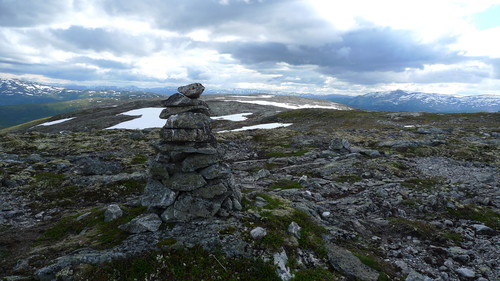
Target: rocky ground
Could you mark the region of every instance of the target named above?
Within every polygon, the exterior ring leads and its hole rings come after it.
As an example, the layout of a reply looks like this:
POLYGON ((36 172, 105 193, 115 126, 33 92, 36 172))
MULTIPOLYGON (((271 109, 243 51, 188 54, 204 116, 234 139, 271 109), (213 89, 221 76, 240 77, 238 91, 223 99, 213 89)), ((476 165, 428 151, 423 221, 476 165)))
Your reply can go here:
MULTIPOLYGON (((216 135, 220 150, 233 170, 236 181, 243 193, 243 210, 228 218, 215 218, 183 223, 163 223, 158 231, 130 234, 117 227, 148 211, 139 204, 146 180, 148 161, 154 154, 150 144, 158 139, 158 129, 137 131, 96 129, 79 132, 77 128, 60 132, 27 132, 0 134, 0 276, 8 280, 111 280, 334 280, 500 280, 499 213, 499 172, 500 115, 496 113, 452 114, 393 113, 315 109, 287 110, 252 105, 253 116, 245 122, 217 121, 213 124, 215 131, 246 125, 273 122, 294 123, 286 128, 220 133, 216 135), (117 204, 124 214, 115 220, 105 221, 106 211, 111 204, 117 204)), ((211 101, 212 111, 229 110, 217 101, 211 101)), ((246 108, 233 108, 241 112, 246 108)))

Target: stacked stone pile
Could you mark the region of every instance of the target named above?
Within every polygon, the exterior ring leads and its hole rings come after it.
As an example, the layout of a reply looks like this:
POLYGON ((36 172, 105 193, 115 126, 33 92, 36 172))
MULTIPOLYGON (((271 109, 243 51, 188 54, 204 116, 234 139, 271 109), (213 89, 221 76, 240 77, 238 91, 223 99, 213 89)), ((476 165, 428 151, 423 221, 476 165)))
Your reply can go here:
POLYGON ((166 119, 166 123, 160 132, 161 140, 153 145, 158 155, 150 162, 149 179, 142 200, 142 205, 161 212, 162 221, 186 221, 197 218, 211 217, 215 215, 228 216, 233 210, 241 210, 241 194, 235 185, 231 171, 227 165, 221 162, 221 158, 217 150, 215 138, 211 130, 211 120, 208 106, 205 102, 198 99, 205 89, 200 83, 196 83, 178 88, 179 93, 172 95, 162 103, 166 108, 160 113, 160 118, 166 119))

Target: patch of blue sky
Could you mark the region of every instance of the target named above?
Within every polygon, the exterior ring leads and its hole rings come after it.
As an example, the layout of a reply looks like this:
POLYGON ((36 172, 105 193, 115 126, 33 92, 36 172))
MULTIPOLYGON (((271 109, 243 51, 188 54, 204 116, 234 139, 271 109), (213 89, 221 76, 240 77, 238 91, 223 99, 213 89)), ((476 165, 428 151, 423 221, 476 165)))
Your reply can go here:
POLYGON ((480 12, 473 15, 473 18, 475 26, 480 30, 490 29, 495 27, 500 26, 500 5, 495 5, 485 10, 480 12))

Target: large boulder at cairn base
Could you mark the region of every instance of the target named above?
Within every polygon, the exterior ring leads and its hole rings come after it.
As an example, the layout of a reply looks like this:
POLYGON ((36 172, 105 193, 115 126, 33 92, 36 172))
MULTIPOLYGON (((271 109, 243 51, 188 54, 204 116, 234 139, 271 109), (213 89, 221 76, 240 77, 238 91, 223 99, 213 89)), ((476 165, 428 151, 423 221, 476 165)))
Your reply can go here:
POLYGON ((178 194, 179 193, 168 188, 160 182, 155 180, 150 180, 147 184, 145 188, 144 194, 142 198, 141 202, 143 206, 165 208, 173 204, 178 194))

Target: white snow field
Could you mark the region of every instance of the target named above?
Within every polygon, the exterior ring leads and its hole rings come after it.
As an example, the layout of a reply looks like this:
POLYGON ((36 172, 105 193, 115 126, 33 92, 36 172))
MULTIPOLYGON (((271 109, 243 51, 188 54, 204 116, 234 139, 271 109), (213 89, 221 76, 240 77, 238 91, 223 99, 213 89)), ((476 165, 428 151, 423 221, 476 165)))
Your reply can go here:
POLYGON ((211 119, 216 120, 220 120, 235 121, 235 122, 247 120, 249 118, 245 117, 254 114, 252 113, 241 113, 239 114, 235 114, 220 116, 211 117, 211 119))
POLYGON ((247 130, 262 129, 273 129, 283 127, 287 127, 293 124, 294 123, 266 123, 268 124, 264 124, 249 126, 245 126, 241 128, 230 130, 219 131, 218 133, 231 132, 243 131, 247 130))
POLYGON ((148 107, 150 108, 145 108, 137 109, 121 113, 122 115, 126 115, 135 116, 140 115, 140 117, 132 120, 126 121, 110 127, 105 129, 130 129, 139 130, 149 128, 162 128, 165 124, 165 120, 159 118, 160 113, 165 108, 148 107))
POLYGON ((320 105, 308 104, 298 105, 294 104, 277 102, 261 100, 242 100, 233 99, 225 101, 233 101, 242 103, 246 103, 262 105, 267 105, 284 108, 291 109, 299 109, 314 108, 331 109, 340 110, 345 108, 345 106, 329 105, 320 105))
POLYGON ((67 118, 54 121, 48 122, 43 123, 36 126, 49 126, 61 123, 74 119, 76 117, 70 117, 72 118, 67 118))
MULTIPOLYGON (((128 129, 139 130, 149 128, 162 128, 165 124, 166 120, 159 118, 160 113, 165 108, 157 108, 152 107, 146 108, 137 109, 121 113, 121 115, 137 116, 140 115, 140 117, 132 120, 126 121, 110 127, 105 129, 128 129)), ((250 115, 254 113, 242 113, 238 114, 210 117, 213 119, 218 120, 239 121, 243 121, 248 118, 244 117, 250 115)))

